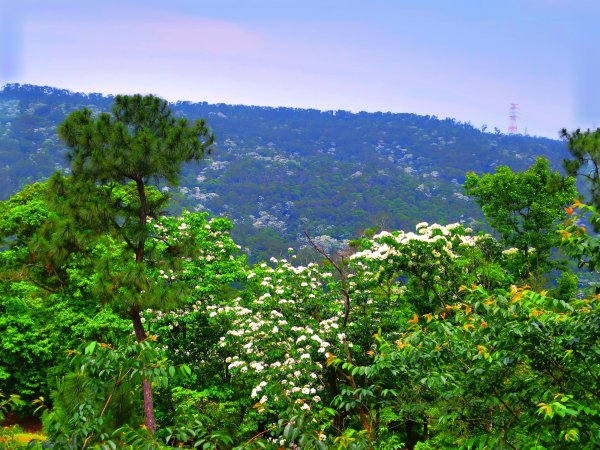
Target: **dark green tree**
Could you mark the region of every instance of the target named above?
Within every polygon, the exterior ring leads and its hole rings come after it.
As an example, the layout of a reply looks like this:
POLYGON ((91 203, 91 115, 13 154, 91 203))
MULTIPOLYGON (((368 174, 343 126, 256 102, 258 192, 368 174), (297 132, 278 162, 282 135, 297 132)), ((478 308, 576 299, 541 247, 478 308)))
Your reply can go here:
MULTIPOLYGON (((203 120, 191 122, 184 118, 174 117, 167 102, 154 96, 117 96, 111 113, 103 113, 96 116, 88 108, 71 113, 58 129, 59 137, 69 146, 68 157, 72 174, 72 182, 64 184, 65 178, 56 177, 57 197, 62 203, 62 209, 76 219, 77 227, 72 233, 77 234, 69 251, 76 251, 80 236, 87 233, 87 240, 101 235, 110 240, 106 248, 126 248, 118 254, 129 254, 128 262, 123 258, 114 263, 105 258, 96 283, 103 301, 108 302, 125 317, 131 319, 138 342, 146 340, 146 332, 140 314, 145 309, 164 305, 163 290, 147 289, 151 283, 147 273, 152 226, 147 220, 158 215, 168 199, 166 195, 151 187, 151 182, 177 184, 183 162, 200 159, 210 151, 214 138, 203 120), (108 264, 120 265, 120 270, 109 270, 108 264)), ((150 431, 156 430, 151 382, 144 378, 143 386, 145 424, 150 431)), ((57 227, 54 234, 67 235, 64 228, 57 227)))
MULTIPOLYGON (((78 346, 82 339, 103 339, 109 342, 117 342, 121 336, 130 334, 130 321, 120 319, 107 308, 103 308, 94 297, 85 292, 94 274, 93 265, 88 262, 93 257, 78 249, 64 265, 56 266, 51 262, 60 256, 46 258, 51 252, 40 255, 34 248, 40 248, 40 234, 50 225, 58 223, 65 226, 66 218, 59 219, 48 199, 50 182, 28 185, 9 199, 0 203, 0 340, 0 391, 10 395, 18 393, 26 402, 23 406, 22 412, 33 410, 30 401, 41 396, 47 398, 56 377, 63 374, 67 367, 67 351, 78 346)), ((69 246, 67 242, 61 242, 60 248, 55 245, 52 249, 60 253, 69 246)))
POLYGON ((564 207, 573 201, 577 195, 573 177, 563 177, 559 172, 550 170, 548 159, 538 158, 535 164, 523 172, 514 172, 507 166, 498 167, 495 174, 484 174, 480 177, 474 173, 468 173, 464 186, 466 193, 474 197, 481 207, 490 226, 499 233, 502 242, 506 245, 516 248, 522 256, 523 277, 528 278, 532 275, 540 275, 548 269, 548 260, 551 249, 558 245, 558 235, 554 231, 555 224, 565 216, 564 207))
MULTIPOLYGON (((582 177, 588 186, 589 190, 589 197, 586 201, 600 208, 600 128, 595 131, 588 130, 583 133, 579 128, 570 134, 565 128, 561 132, 561 137, 567 142, 569 150, 573 158, 564 160, 563 165, 568 174, 574 177, 582 177)), ((598 231, 600 225, 594 225, 595 230, 598 231)))

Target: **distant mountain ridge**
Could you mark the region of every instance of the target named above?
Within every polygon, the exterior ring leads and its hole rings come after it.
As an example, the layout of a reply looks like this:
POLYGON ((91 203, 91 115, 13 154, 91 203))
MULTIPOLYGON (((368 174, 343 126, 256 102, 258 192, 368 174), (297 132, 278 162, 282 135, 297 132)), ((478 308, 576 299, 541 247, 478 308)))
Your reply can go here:
MULTIPOLYGON (((546 138, 483 132, 467 123, 407 113, 371 113, 199 103, 180 101, 171 105, 175 114, 195 119, 204 117, 216 135, 217 143, 214 153, 200 164, 186 166, 180 187, 171 193, 179 206, 230 217, 235 223, 234 237, 255 257, 284 253, 288 247, 305 244, 304 229, 328 249, 339 247, 368 227, 409 229, 422 220, 444 222, 481 220, 478 206, 463 194, 461 186, 467 171, 492 172, 497 165, 507 165, 518 171, 529 167, 537 156, 546 156, 556 170, 569 154, 563 142, 546 138)), ((56 170, 65 170, 64 146, 56 137, 56 128, 71 111, 85 107, 97 112, 110 110, 113 97, 99 94, 84 94, 43 86, 8 84, 0 92, 0 199, 6 199, 25 184, 46 178, 56 170)))

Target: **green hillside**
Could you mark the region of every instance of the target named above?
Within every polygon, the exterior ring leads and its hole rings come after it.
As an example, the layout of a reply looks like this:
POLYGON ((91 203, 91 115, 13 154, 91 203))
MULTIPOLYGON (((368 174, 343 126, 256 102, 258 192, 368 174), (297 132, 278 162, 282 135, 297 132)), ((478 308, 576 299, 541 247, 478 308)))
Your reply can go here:
MULTIPOLYGON (((508 161, 519 169, 542 150, 557 164, 562 143, 519 136, 488 135, 463 124, 412 115, 328 113, 214 105, 177 104, 177 115, 207 116, 220 139, 212 157, 182 173, 183 163, 204 157, 214 140, 205 123, 174 116, 168 102, 153 96, 116 96, 111 113, 95 115, 88 107, 61 119, 77 100, 99 112, 111 99, 42 88, 9 86, 5 91, 3 132, 8 162, 3 167, 7 192, 26 181, 42 178, 69 163, 70 176, 56 172, 45 182, 28 184, 0 206, 0 449, 113 449, 318 450, 567 449, 595 449, 600 447, 600 286, 600 239, 587 231, 600 226, 598 209, 579 201, 574 179, 551 169, 548 159, 538 158, 524 171, 500 166, 490 174, 467 173, 462 192, 466 169, 488 170, 508 161), (343 251, 331 252, 366 226, 393 227, 419 221, 405 230, 366 230, 343 251), (467 226, 483 214, 496 236, 467 226), (309 242, 307 250, 282 248, 309 242), (433 220, 466 222, 444 224, 423 222, 433 220), (211 217, 205 210, 234 219, 211 217), (68 149, 56 142, 56 132, 68 149)), ((567 136, 576 159, 570 170, 595 148, 596 134, 578 132, 567 136)))
MULTIPOLYGON (((192 119, 205 118, 218 139, 215 150, 203 163, 185 166, 179 190, 171 193, 178 208, 208 211, 213 215, 230 217, 235 225, 233 236, 254 259, 285 253, 289 246, 305 245, 304 229, 326 248, 340 247, 366 229, 375 226, 381 229, 410 229, 420 220, 444 223, 459 221, 470 223, 481 218, 480 208, 464 195, 461 185, 467 171, 492 172, 497 165, 507 165, 516 170, 523 170, 531 165, 537 156, 545 155, 556 170, 568 154, 563 142, 544 138, 486 132, 455 120, 409 114, 331 111, 183 102, 172 104, 175 113, 192 119)), ((83 94, 47 87, 12 84, 0 90, 0 198, 5 199, 28 183, 45 178, 57 170, 65 170, 64 145, 57 139, 56 128, 69 112, 85 107, 97 112, 109 110, 113 97, 96 94, 83 94)))

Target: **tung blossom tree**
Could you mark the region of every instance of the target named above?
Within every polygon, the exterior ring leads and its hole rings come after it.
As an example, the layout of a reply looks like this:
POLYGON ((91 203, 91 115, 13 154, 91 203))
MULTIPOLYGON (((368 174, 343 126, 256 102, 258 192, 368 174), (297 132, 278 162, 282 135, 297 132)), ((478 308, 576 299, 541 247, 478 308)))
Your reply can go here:
MULTIPOLYGON (((228 325, 218 345, 226 356, 225 364, 232 379, 244 386, 256 412, 272 420, 271 429, 276 429, 278 416, 285 424, 301 418, 314 447, 325 436, 340 436, 353 427, 363 430, 365 439, 374 440, 383 425, 381 415, 391 407, 387 395, 368 384, 368 374, 350 369, 368 364, 376 347, 372 335, 400 338, 409 320, 418 314, 439 312, 458 302, 462 286, 483 283, 495 287, 504 284, 505 272, 496 270, 491 254, 502 259, 502 250, 489 235, 472 235, 472 231, 459 224, 444 226, 421 223, 415 232, 383 232, 360 242, 359 251, 337 263, 331 258, 322 264, 295 265, 293 252, 288 259, 271 259, 271 264, 260 263, 246 272, 246 289, 230 304, 215 304, 207 307, 210 319, 216 323, 228 325), (346 306, 350 309, 346 321, 346 306)), ((415 421, 410 417, 402 421, 415 421)))

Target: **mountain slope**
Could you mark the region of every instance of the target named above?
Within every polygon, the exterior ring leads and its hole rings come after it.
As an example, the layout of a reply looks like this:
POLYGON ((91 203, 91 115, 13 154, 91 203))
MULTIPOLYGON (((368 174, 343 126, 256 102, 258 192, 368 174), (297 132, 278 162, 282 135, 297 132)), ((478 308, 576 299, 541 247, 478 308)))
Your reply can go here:
MULTIPOLYGON (((236 105, 178 102, 172 105, 175 113, 192 119, 204 117, 217 136, 217 145, 212 155, 200 164, 186 166, 180 185, 172 194, 179 206, 229 216, 236 224, 234 235, 255 257, 284 253, 288 246, 305 243, 305 229, 327 248, 339 246, 365 228, 410 228, 422 220, 443 222, 480 220, 481 216, 478 206, 463 195, 461 184, 467 171, 493 172, 496 165, 506 165, 520 171, 531 165, 537 156, 547 156, 555 169, 568 154, 563 142, 544 138, 485 133, 465 123, 412 114, 373 113, 257 107, 236 105)), ((113 97, 96 94, 81 94, 53 88, 27 85, 7 85, 0 92, 0 198, 5 199, 25 184, 47 177, 54 171, 65 169, 64 146, 56 138, 56 127, 71 111, 86 107, 98 112, 110 110, 113 97)))

